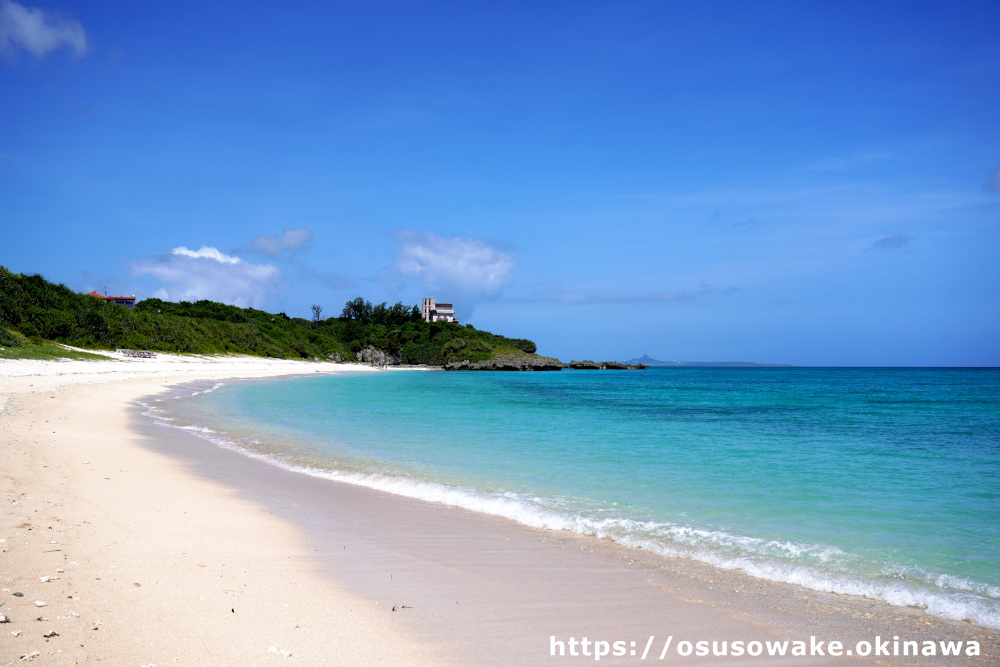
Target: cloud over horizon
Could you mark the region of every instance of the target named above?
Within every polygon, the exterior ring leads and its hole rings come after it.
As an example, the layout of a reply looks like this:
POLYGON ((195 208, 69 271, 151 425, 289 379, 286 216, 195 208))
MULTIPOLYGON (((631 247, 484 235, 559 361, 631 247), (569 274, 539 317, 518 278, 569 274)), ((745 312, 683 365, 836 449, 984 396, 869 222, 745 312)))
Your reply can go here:
POLYGON ((308 228, 302 227, 291 229, 283 229, 282 234, 278 236, 257 235, 251 242, 250 247, 255 251, 273 258, 286 253, 293 253, 303 249, 314 240, 314 232, 308 228))
POLYGON ((515 263, 512 256, 483 239, 472 239, 457 237, 447 238, 428 233, 401 231, 395 234, 399 240, 399 255, 393 267, 402 275, 421 280, 426 288, 444 289, 467 296, 498 294, 508 282, 515 263))
POLYGON ((39 8, 29 8, 11 0, 0 0, 0 53, 12 54, 19 49, 25 50, 38 58, 64 47, 69 48, 76 57, 82 57, 86 53, 88 44, 84 28, 78 21, 57 18, 39 8))
POLYGON ((134 275, 151 275, 166 284, 152 295, 168 301, 193 301, 206 299, 243 307, 265 308, 268 297, 278 292, 280 287, 281 271, 271 264, 253 264, 235 256, 226 255, 214 247, 203 246, 197 251, 180 246, 165 254, 156 255, 132 263, 132 268, 134 275))

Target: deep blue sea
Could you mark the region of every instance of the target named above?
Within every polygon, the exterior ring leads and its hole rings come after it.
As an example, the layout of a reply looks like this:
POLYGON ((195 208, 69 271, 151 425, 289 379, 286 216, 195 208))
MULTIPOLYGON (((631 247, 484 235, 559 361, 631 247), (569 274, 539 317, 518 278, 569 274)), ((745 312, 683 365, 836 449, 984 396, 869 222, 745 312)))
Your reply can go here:
POLYGON ((208 440, 302 472, 507 517, 528 525, 597 535, 666 555, 686 557, 759 577, 924 608, 933 615, 1000 628, 1000 369, 868 369, 652 368, 642 371, 574 371, 526 373, 389 371, 228 384, 175 400, 151 403, 151 413, 162 422, 198 433, 208 440))

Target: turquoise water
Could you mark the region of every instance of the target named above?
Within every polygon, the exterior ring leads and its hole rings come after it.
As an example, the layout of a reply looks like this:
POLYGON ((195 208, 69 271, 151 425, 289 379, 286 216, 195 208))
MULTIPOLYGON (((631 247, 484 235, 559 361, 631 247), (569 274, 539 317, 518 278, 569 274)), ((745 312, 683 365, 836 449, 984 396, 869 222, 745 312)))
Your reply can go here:
POLYGON ((817 369, 653 368, 643 371, 567 371, 552 373, 401 372, 357 373, 221 386, 196 396, 155 404, 153 414, 216 442, 308 473, 512 518, 525 524, 597 535, 671 556, 685 556, 755 576, 925 608, 934 615, 1000 628, 1000 371, 989 369, 817 369))

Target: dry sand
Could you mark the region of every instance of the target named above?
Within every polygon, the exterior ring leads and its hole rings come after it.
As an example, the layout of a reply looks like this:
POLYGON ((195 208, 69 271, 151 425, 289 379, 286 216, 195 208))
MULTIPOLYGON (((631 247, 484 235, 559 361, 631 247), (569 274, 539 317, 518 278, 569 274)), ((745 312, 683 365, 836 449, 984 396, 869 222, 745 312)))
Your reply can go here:
MULTIPOLYGON (((590 663, 594 655, 550 657, 553 636, 570 651, 569 638, 625 642, 625 657, 605 656, 601 664, 858 664, 856 658, 680 658, 675 651, 680 641, 840 640, 847 646, 876 637, 980 640, 984 655, 961 662, 987 666, 997 663, 997 634, 971 625, 934 620, 921 611, 750 579, 687 561, 664 559, 592 538, 527 528, 500 519, 281 470, 140 417, 135 401, 186 382, 344 371, 344 366, 306 362, 160 355, 157 359, 90 362, 0 361, 0 603, 0 612, 12 622, 0 625, 0 666, 39 651, 35 661, 47 664, 181 665, 352 664, 418 665, 423 664, 514 665, 590 663), (656 660, 668 635, 675 639, 666 661, 656 660), (645 662, 640 657, 650 636, 654 642, 645 662)), ((882 658, 890 664, 920 664, 927 661, 882 658)), ((931 664, 959 664, 939 658, 931 664)))
POLYGON ((181 665, 324 664, 438 664, 436 647, 417 641, 405 625, 370 601, 348 593, 333 578, 320 574, 299 530, 257 505, 236 498, 233 490, 186 472, 181 463, 139 446, 127 410, 138 398, 163 391, 166 384, 200 378, 268 377, 308 371, 338 372, 338 365, 251 359, 209 359, 161 355, 155 360, 80 362, 0 361, 0 506, 0 612, 11 621, 0 625, 0 666, 40 651, 35 661, 42 664, 181 665))

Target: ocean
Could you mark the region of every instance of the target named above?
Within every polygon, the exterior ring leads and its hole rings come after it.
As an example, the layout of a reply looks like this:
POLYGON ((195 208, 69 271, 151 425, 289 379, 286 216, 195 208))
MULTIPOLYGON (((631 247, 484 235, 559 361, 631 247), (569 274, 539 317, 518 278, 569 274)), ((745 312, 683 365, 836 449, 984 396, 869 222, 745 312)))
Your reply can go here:
POLYGON ((149 414, 160 423, 194 432, 212 443, 308 474, 510 518, 523 524, 603 537, 663 555, 689 558, 756 577, 926 609, 932 615, 1000 629, 1000 369, 652 368, 641 371, 574 371, 526 373, 387 371, 219 384, 147 404, 149 414))

